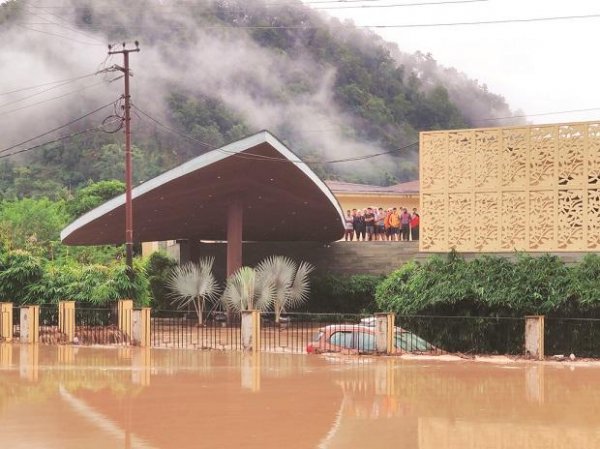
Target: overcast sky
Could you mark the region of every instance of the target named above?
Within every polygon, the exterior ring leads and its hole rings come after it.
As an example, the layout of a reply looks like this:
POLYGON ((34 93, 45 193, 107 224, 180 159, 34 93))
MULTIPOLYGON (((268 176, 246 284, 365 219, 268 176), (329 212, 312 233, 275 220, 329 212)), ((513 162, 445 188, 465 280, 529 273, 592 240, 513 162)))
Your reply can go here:
POLYGON ((454 67, 487 84, 490 90, 505 97, 513 110, 520 109, 532 114, 578 109, 599 108, 595 111, 530 117, 531 122, 540 123, 600 119, 600 61, 598 47, 598 30, 600 26, 600 0, 491 0, 468 3, 421 6, 387 7, 381 6, 413 3, 436 2, 441 0, 368 0, 361 2, 351 0, 324 3, 320 0, 303 0, 307 3, 321 1, 310 6, 314 8, 330 7, 328 13, 342 19, 351 19, 358 25, 391 25, 486 21, 597 14, 595 18, 572 19, 537 22, 438 27, 372 29, 387 40, 396 42, 402 51, 430 53, 441 64, 454 67), (347 8, 362 5, 370 8, 347 8))

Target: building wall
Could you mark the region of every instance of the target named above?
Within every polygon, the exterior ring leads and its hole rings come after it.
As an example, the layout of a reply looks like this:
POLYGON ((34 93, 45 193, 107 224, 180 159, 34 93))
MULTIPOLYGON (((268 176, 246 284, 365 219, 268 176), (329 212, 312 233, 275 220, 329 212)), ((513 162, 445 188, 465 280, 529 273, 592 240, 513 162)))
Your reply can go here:
POLYGON ((334 193, 344 213, 348 210, 357 209, 362 209, 373 206, 380 207, 385 209, 394 207, 399 208, 407 208, 410 212, 414 208, 420 209, 419 203, 420 199, 418 193, 402 195, 401 194, 393 195, 375 195, 371 194, 367 195, 353 194, 351 195, 338 193, 334 193))
POLYGON ((600 122, 434 132, 421 133, 420 145, 421 251, 447 251, 453 248, 459 251, 527 251, 531 252, 596 251, 600 248, 600 122))

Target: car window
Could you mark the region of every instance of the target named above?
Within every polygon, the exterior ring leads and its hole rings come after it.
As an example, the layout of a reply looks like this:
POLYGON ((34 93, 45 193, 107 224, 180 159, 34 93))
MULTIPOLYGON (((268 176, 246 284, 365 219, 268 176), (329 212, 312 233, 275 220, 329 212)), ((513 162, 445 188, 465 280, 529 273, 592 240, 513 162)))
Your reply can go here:
POLYGON ((423 352, 431 349, 431 345, 421 338, 414 334, 410 332, 403 332, 399 333, 396 333, 395 342, 395 347, 407 352, 423 352))
POLYGON ((357 346, 360 351, 374 351, 376 347, 375 335, 369 333, 363 332, 359 332, 356 334, 357 340, 357 346))
POLYGON ((350 349, 353 348, 353 333, 349 331, 338 331, 331 335, 329 340, 331 344, 339 346, 350 349))

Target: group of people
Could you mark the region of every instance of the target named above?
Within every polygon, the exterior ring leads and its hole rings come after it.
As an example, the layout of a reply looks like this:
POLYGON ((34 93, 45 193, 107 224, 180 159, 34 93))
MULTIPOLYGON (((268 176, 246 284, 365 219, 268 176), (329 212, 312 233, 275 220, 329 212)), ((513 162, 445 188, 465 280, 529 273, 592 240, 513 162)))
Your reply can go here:
POLYGON ((407 241, 411 240, 415 241, 419 240, 419 224, 420 218, 415 207, 410 214, 406 208, 390 208, 385 210, 381 207, 369 207, 361 210, 357 209, 347 210, 345 218, 345 241, 352 241, 356 239, 358 241, 407 241))

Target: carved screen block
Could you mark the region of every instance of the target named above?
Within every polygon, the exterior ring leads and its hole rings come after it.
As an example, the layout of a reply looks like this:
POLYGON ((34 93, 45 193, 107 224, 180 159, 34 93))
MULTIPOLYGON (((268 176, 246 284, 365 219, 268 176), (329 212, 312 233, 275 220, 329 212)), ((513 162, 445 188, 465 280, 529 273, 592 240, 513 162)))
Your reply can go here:
POLYGON ((461 251, 600 251, 600 122, 581 123, 421 133, 422 251, 448 251, 454 249, 461 251))
POLYGON ((546 127, 532 128, 530 141, 531 145, 531 150, 529 156, 529 183, 530 187, 539 188, 553 188, 555 182, 556 146, 557 142, 556 135, 556 128, 548 126, 546 127))
POLYGON ((449 132, 448 153, 449 156, 447 161, 448 169, 448 189, 458 191, 471 191, 473 187, 473 158, 474 134, 471 132, 449 132))
POLYGON ((473 217, 474 227, 473 232, 474 246, 477 251, 496 251, 500 242, 500 228, 501 224, 500 215, 500 202, 498 193, 475 193, 475 208, 473 217))
POLYGON ((467 194, 457 193, 449 195, 448 208, 448 235, 447 240, 449 248, 453 248, 459 251, 467 251, 472 248, 473 226, 473 209, 474 205, 472 201, 472 194, 467 194))
POLYGON ((584 125, 565 125, 558 128, 559 133, 558 144, 558 184, 562 187, 581 187, 585 184, 584 173, 585 139, 586 131, 584 125))
POLYGON ((431 134, 422 137, 422 147, 420 152, 421 164, 420 162, 421 172, 421 178, 420 183, 425 189, 434 191, 446 188, 447 184, 447 136, 444 134, 431 134))
POLYGON ((475 161, 474 168, 475 183, 474 187, 477 189, 496 189, 500 178, 500 157, 501 155, 500 134, 499 130, 479 130, 475 132, 475 140, 474 157, 475 161))
POLYGON ((528 144, 529 128, 520 128, 514 129, 508 128, 503 131, 502 164, 502 186, 509 188, 524 188, 527 177, 527 158, 529 150, 528 144))
POLYGON ((564 250, 571 250, 575 251, 584 249, 584 190, 560 190, 558 193, 558 207, 557 240, 558 248, 564 250))
POLYGON ((524 192, 506 192, 501 194, 501 209, 500 213, 501 233, 501 240, 500 249, 505 251, 524 250, 527 246, 527 200, 524 192))
POLYGON ((587 248, 591 250, 600 250, 600 190, 595 189, 591 189, 586 193, 588 194, 587 203, 587 248))
POLYGON ((586 158, 587 160, 587 181, 588 185, 596 186, 600 187, 600 124, 594 124, 589 126, 588 133, 588 142, 586 158))
POLYGON ((446 196, 443 194, 426 194, 422 196, 421 228, 421 232, 423 236, 420 241, 420 245, 422 245, 423 250, 432 251, 446 251, 447 245, 446 225, 445 221, 448 215, 446 208, 446 196))

